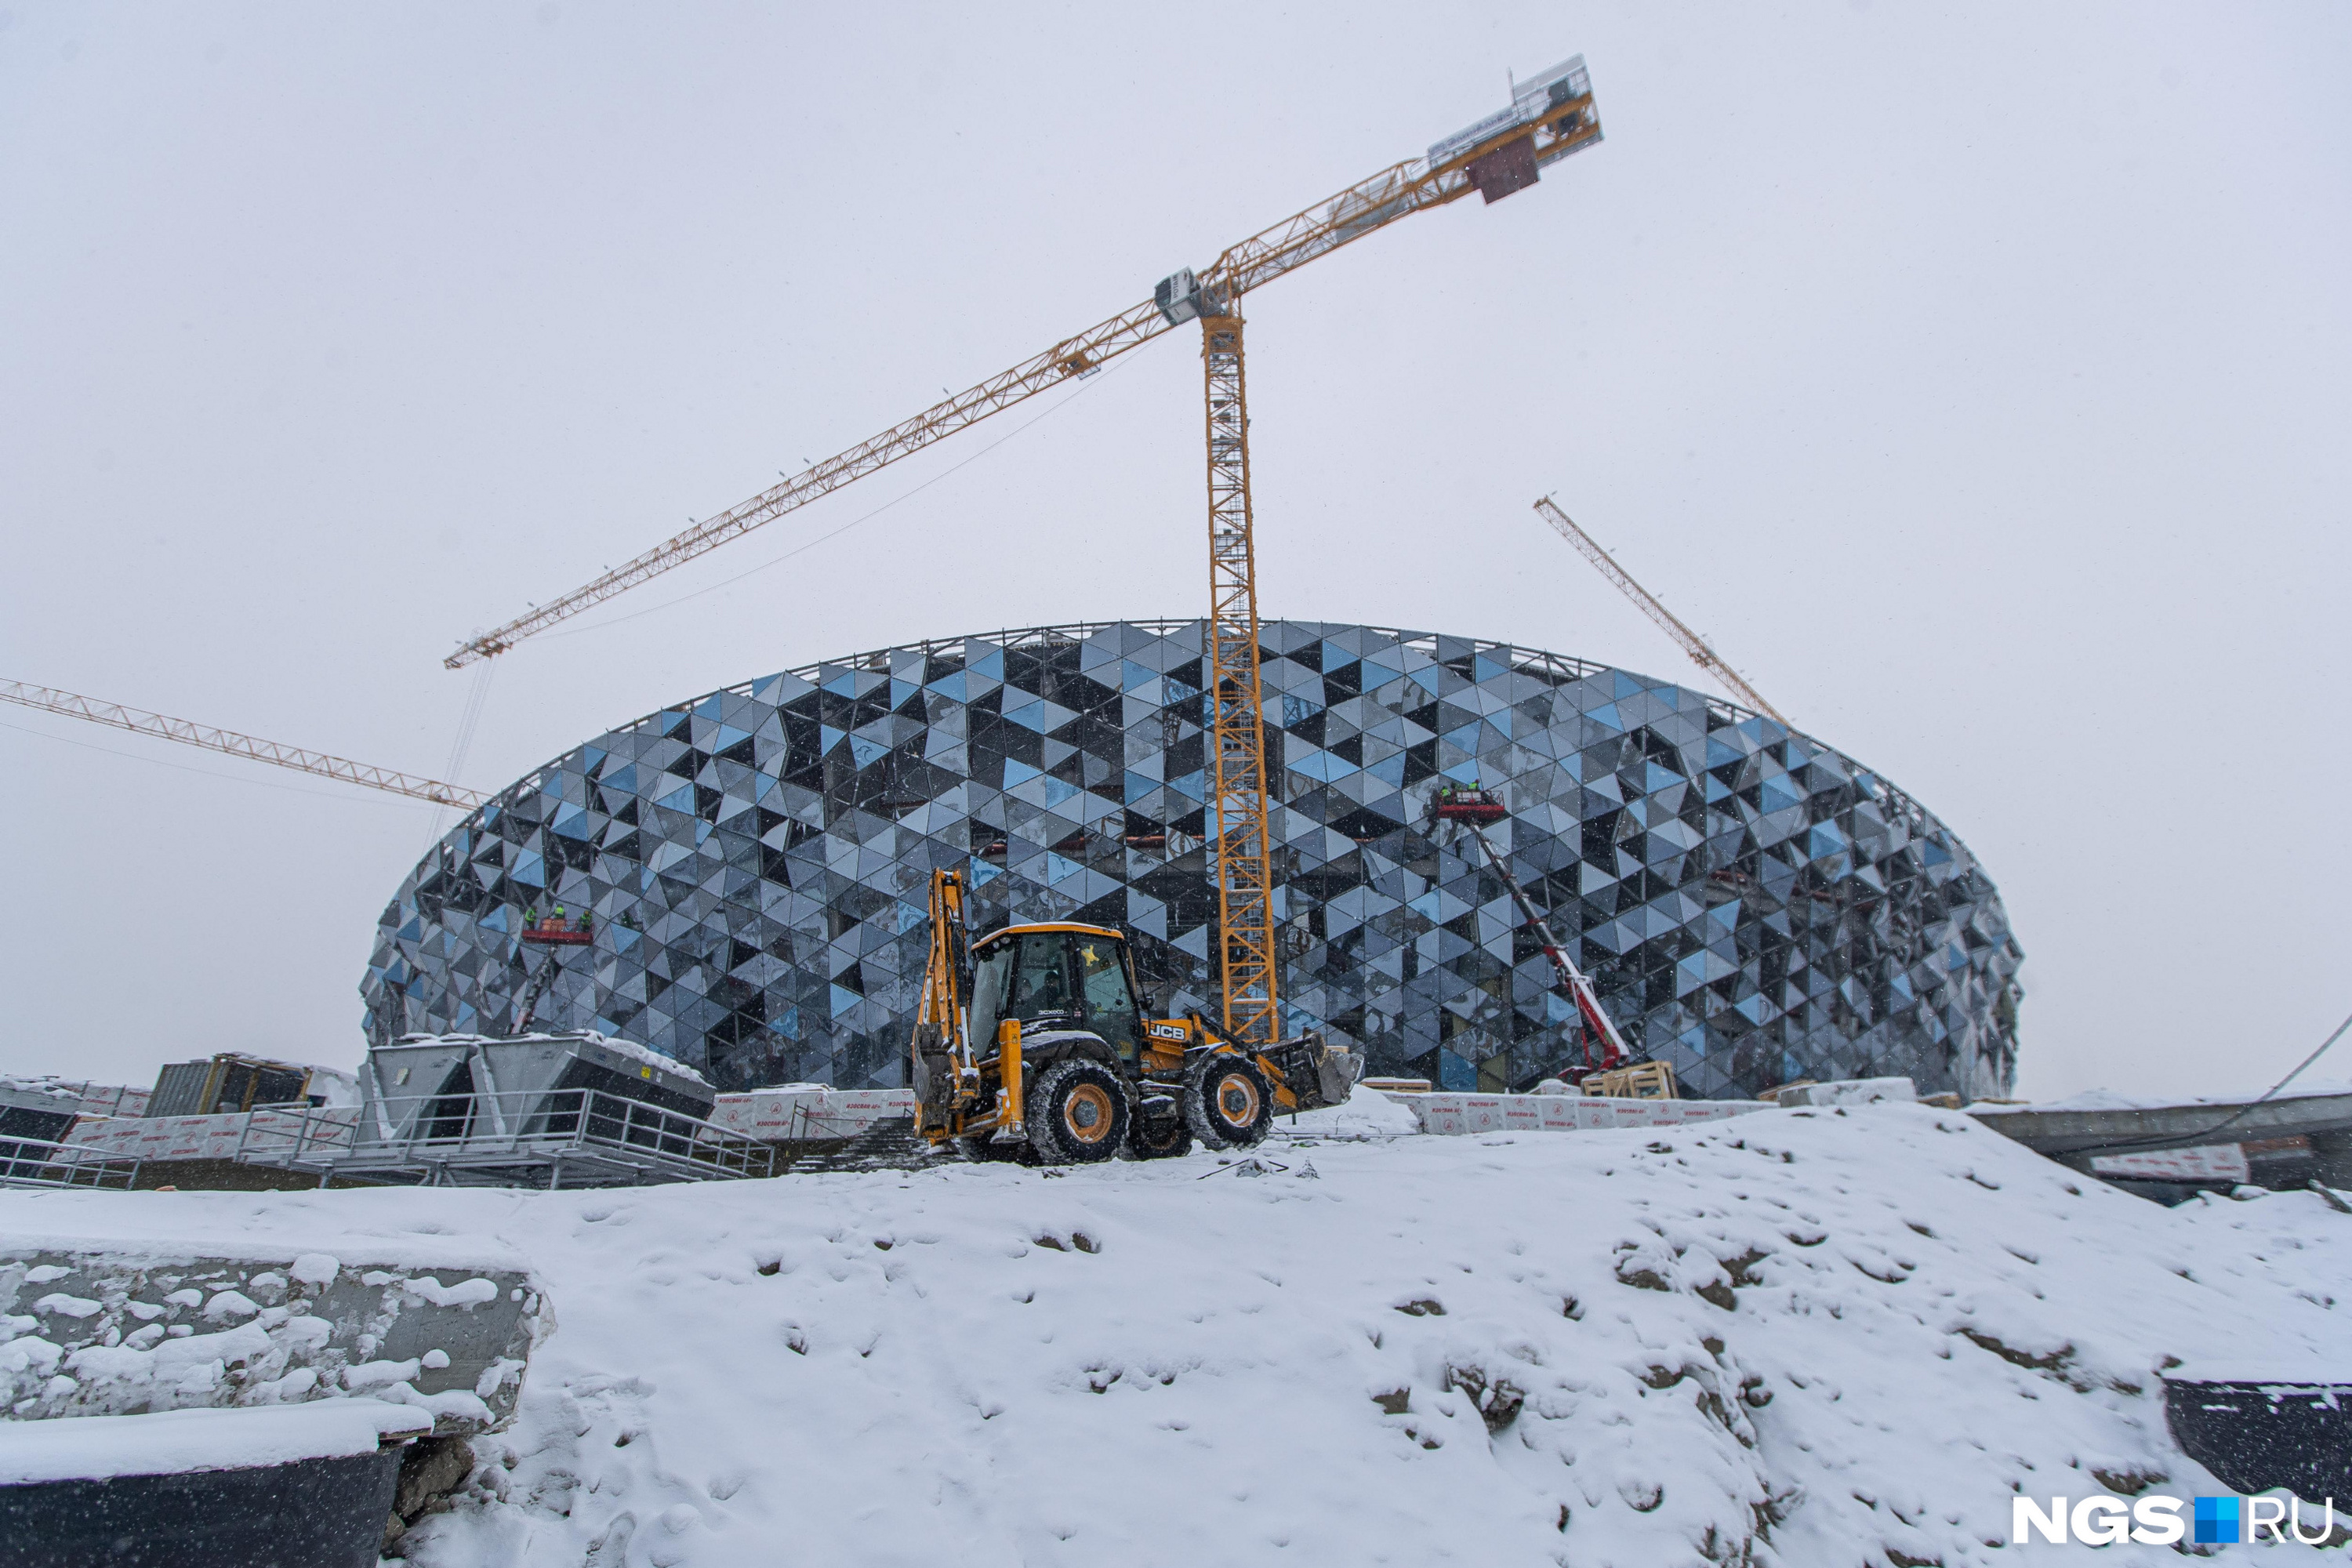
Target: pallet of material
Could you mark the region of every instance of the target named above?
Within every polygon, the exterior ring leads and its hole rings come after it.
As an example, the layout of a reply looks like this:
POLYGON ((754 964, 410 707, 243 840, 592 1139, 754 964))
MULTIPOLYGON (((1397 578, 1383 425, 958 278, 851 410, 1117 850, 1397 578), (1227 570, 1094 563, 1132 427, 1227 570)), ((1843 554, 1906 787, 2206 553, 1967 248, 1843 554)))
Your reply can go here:
POLYGON ((841 1089, 803 1083, 719 1096, 709 1120, 715 1129, 763 1142, 793 1143, 850 1139, 867 1131, 878 1121, 914 1115, 914 1096, 910 1089, 841 1089))

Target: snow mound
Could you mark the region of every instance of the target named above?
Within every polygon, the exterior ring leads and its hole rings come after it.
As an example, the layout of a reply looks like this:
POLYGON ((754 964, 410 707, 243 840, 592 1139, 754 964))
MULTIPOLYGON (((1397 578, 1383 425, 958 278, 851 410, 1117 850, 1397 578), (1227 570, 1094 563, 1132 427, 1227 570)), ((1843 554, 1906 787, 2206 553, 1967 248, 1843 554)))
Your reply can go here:
POLYGON ((1409 1106, 1381 1092, 1359 1087, 1340 1104, 1285 1118, 1277 1125, 1290 1137, 1381 1141, 1396 1137, 1419 1135, 1422 1131, 1420 1119, 1409 1106))
MULTIPOLYGON (((187 1219, 309 1246, 337 1231, 497 1237, 530 1257, 562 1325, 535 1355, 515 1426, 473 1441, 481 1464, 457 1504, 406 1538, 417 1568, 806 1563, 1573 1563, 1578 1568, 2031 1563, 2076 1550, 2008 1546, 2012 1495, 2227 1491, 2169 1441, 2158 1372, 2174 1357, 2345 1364, 2352 1220, 2309 1193, 2157 1206, 2079 1177, 1957 1113, 1885 1105, 1622 1132, 1276 1139, 1247 1164, 1209 1156, 1053 1172, 974 1164, 614 1193, 390 1192, 177 1195, 187 1219)), ((154 1194, 0 1194, 0 1227, 97 1226, 154 1194)), ((2106 1562, 2171 1564, 2170 1549, 2122 1545, 2106 1562)))

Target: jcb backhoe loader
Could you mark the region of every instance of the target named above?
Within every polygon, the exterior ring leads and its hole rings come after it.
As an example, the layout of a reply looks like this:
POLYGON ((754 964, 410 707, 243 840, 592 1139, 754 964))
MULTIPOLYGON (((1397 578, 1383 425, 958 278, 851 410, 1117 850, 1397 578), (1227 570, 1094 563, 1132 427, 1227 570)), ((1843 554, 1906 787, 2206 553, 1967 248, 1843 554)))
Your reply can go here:
POLYGON ((1181 1156, 1198 1141, 1213 1148, 1244 1148, 1262 1141, 1276 1115, 1344 1102, 1361 1071, 1362 1058, 1310 1035, 1255 1048, 1228 1040, 1199 1016, 1157 1019, 1143 1016, 1127 935, 1108 928, 1066 922, 1010 925, 970 940, 961 874, 935 870, 929 894, 930 952, 910 1051, 918 1132, 936 1144, 952 1140, 971 1158, 1055 1163, 1097 1162, 1124 1152, 1140 1160, 1181 1156))

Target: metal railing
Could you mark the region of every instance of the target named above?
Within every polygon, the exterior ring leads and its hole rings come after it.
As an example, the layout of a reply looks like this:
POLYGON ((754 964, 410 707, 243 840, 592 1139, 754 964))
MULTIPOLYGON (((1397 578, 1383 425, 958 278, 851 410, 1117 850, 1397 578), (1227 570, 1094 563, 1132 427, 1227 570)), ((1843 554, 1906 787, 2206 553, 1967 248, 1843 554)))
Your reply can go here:
POLYGON ((362 1108, 358 1126, 315 1127, 315 1114, 298 1128, 254 1128, 248 1134, 251 1161, 324 1167, 341 1173, 416 1173, 427 1181, 497 1180, 499 1172, 541 1173, 551 1186, 562 1184, 566 1173, 592 1181, 730 1180, 769 1176, 777 1165, 771 1144, 717 1129, 699 1118, 595 1089, 569 1089, 421 1096, 373 1100, 362 1108))
MULTIPOLYGON (((135 1154, 103 1142, 60 1144, 0 1139, 0 1185, 129 1185, 139 1164, 186 1160, 217 1161, 315 1174, 324 1184, 341 1174, 370 1181, 549 1186, 757 1178, 781 1173, 814 1142, 849 1137, 849 1131, 795 1127, 793 1142, 782 1145, 720 1129, 698 1118, 603 1090, 576 1089, 373 1099, 361 1107, 258 1109, 239 1118, 236 1132, 164 1155, 151 1148, 135 1154)), ((121 1124, 133 1131, 160 1125, 149 1121, 121 1124)))
POLYGON ((133 1186, 141 1161, 136 1157, 50 1141, 11 1137, 0 1140, 0 1188, 70 1188, 129 1190, 133 1186))
POLYGON ((243 1163, 292 1167, 315 1163, 318 1160, 350 1151, 358 1122, 350 1108, 258 1108, 246 1118, 234 1150, 227 1157, 243 1163))

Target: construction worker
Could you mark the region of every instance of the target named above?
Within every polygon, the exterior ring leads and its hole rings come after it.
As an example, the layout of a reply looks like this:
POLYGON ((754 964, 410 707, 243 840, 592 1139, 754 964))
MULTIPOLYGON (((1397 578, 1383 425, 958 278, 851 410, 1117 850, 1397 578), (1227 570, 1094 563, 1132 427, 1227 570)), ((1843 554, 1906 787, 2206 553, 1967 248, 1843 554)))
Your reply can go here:
POLYGON ((525 921, 526 929, 536 929, 540 922, 539 913, 535 905, 527 907, 525 913, 525 921))
POLYGON ((584 909, 579 921, 578 929, 583 935, 593 935, 593 909, 584 909))
POLYGON ((554 908, 553 921, 556 927, 561 928, 565 924, 567 917, 566 908, 559 902, 554 908))

